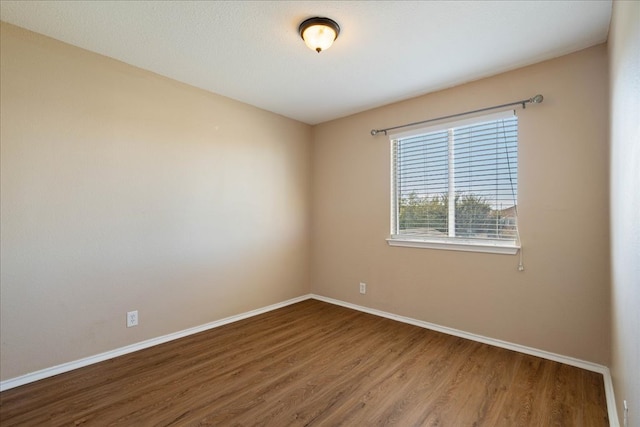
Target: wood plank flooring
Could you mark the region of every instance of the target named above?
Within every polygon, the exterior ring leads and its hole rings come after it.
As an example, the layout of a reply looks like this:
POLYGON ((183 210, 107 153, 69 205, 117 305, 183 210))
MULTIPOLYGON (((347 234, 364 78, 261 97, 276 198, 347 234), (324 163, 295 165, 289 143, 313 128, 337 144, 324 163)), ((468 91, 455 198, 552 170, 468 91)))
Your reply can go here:
POLYGON ((157 426, 381 426, 608 426, 603 380, 602 375, 562 364, 455 337, 314 300, 308 300, 278 310, 0 393, 0 426, 76 426, 80 425, 157 426))

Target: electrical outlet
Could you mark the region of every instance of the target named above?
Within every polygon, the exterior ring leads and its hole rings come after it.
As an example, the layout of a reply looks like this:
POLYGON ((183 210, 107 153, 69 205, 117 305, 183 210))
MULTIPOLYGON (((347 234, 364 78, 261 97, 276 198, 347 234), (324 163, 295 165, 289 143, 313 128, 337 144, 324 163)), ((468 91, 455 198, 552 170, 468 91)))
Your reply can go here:
POLYGON ((366 294, 366 283, 360 282, 359 286, 359 290, 360 294, 366 294))
POLYGON ((138 324, 138 311, 136 310, 134 311, 127 312, 127 327, 131 327, 139 325, 138 324))
POLYGON ((623 425, 624 427, 628 427, 628 410, 629 410, 626 399, 623 402, 624 413, 623 411, 623 418, 624 420, 623 425))

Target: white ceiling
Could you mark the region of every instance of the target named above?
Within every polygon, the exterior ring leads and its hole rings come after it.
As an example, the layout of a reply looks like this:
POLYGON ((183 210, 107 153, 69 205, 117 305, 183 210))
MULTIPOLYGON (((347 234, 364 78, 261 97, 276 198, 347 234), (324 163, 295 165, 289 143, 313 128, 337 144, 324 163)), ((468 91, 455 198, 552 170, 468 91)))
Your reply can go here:
POLYGON ((217 1, 17 1, 1 0, 0 19, 19 26, 201 88, 310 124, 315 124, 566 54, 606 41, 612 8, 611 0, 593 1, 217 1), (336 20, 341 27, 341 34, 331 49, 319 54, 307 48, 297 33, 298 23, 311 16, 325 16, 336 20))

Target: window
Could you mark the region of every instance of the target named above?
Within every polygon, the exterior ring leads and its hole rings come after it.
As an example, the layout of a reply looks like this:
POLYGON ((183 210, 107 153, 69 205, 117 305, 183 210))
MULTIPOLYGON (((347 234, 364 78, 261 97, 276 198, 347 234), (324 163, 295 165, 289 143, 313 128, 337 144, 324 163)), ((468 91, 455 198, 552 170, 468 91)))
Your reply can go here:
POLYGON ((393 167, 392 228, 389 244, 394 245, 516 254, 518 247, 517 216, 518 120, 513 112, 504 112, 391 135, 393 167))

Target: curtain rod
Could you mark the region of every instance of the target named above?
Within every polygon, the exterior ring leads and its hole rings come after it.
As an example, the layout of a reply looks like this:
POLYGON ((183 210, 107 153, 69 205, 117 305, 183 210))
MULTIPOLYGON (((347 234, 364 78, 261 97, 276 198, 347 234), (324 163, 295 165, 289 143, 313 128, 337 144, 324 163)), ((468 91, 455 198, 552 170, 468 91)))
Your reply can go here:
POLYGON ((538 94, 531 98, 504 104, 456 114, 425 120, 382 129, 375 129, 371 130, 371 135, 374 136, 381 132, 387 135, 388 131, 412 126, 445 119, 457 117, 480 112, 501 108, 521 104, 524 110, 527 103, 539 104, 544 100, 543 95, 538 94))

